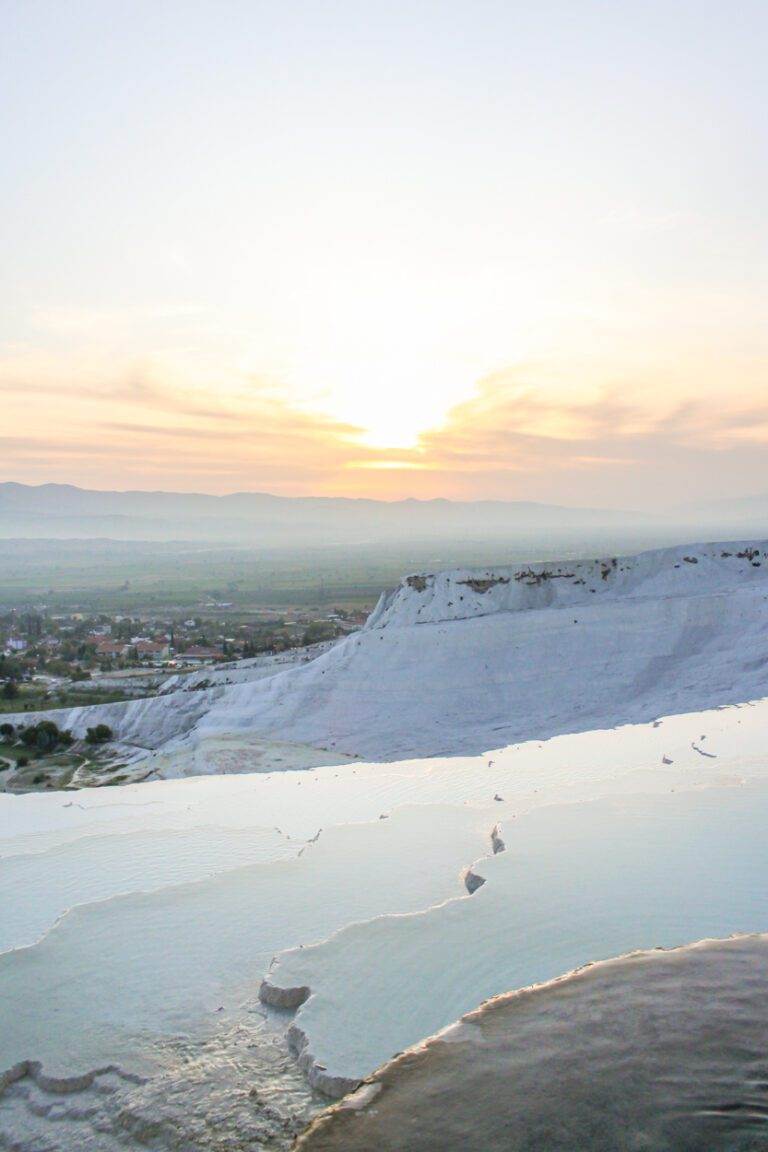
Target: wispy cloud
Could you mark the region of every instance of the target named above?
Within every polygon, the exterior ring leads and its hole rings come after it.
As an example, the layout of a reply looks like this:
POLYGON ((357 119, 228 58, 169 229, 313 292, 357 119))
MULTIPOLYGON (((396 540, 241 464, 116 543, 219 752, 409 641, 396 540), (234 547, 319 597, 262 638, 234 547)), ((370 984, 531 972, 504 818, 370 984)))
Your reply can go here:
POLYGON ((577 392, 567 387, 561 367, 550 382, 544 363, 497 372, 481 380, 471 398, 453 407, 440 427, 424 431, 413 448, 370 446, 361 427, 298 407, 273 380, 245 374, 229 378, 226 387, 181 384, 163 376, 162 366, 149 361, 116 374, 102 361, 77 367, 15 350, 0 358, 0 392, 4 396, 5 428, 1 441, 5 478, 70 480, 114 486, 117 477, 132 485, 226 490, 256 488, 289 493, 342 493, 354 495, 524 498, 625 506, 683 500, 700 494, 760 490, 768 461, 768 403, 756 389, 728 389, 714 403, 711 395, 683 394, 655 379, 652 388, 637 378, 577 392))

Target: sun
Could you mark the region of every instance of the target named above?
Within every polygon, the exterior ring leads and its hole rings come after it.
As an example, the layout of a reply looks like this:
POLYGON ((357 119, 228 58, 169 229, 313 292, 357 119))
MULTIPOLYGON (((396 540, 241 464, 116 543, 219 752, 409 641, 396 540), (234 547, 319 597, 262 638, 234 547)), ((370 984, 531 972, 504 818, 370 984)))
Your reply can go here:
POLYGON ((358 441, 367 448, 401 451, 417 449, 424 434, 440 427, 454 406, 470 397, 475 391, 476 381, 450 361, 412 356, 381 358, 375 361, 350 361, 335 364, 333 386, 325 392, 322 401, 323 411, 329 416, 359 429, 358 441))

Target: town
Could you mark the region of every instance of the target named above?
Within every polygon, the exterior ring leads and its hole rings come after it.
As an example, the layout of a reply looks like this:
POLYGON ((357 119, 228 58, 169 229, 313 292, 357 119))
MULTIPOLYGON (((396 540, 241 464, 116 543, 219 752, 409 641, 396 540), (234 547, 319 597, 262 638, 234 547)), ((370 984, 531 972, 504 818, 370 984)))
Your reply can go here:
POLYGON ((192 613, 188 607, 170 607, 160 614, 122 615, 83 609, 62 611, 41 602, 13 609, 0 606, 0 712, 15 712, 114 701, 152 694, 169 677, 229 662, 280 653, 335 639, 359 628, 366 619, 367 612, 343 607, 305 609, 294 613, 275 608, 245 608, 227 602, 207 601, 192 613))

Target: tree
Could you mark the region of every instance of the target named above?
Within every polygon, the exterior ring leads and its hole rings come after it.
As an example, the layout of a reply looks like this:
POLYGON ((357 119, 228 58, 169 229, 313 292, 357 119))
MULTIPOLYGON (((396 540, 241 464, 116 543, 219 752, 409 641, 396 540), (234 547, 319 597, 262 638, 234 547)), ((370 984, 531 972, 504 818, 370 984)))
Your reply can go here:
POLYGON ((323 641, 335 638, 336 634, 336 629, 331 622, 321 621, 313 621, 307 628, 304 633, 302 641, 303 645, 308 646, 323 641))
POLYGON ((87 743, 93 745, 110 741, 113 737, 113 731, 108 725, 101 723, 93 727, 87 729, 86 738, 87 743))
POLYGON ((53 721, 43 720, 37 724, 25 729, 21 736, 22 741, 26 747, 33 749, 40 755, 45 755, 55 750, 59 747, 69 747, 73 742, 73 737, 69 731, 61 731, 53 721))
POLYGON ((19 690, 18 685, 14 679, 8 679, 3 683, 2 696, 4 699, 9 700, 17 698, 19 694, 19 690))

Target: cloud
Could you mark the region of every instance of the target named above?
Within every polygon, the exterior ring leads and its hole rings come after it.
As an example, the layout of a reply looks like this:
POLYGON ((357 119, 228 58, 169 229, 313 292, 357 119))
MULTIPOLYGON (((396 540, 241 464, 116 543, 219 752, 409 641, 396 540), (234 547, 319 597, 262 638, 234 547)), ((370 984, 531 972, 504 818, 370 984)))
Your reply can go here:
POLYGON ((354 456, 364 461, 370 453, 359 441, 363 431, 356 426, 292 406, 272 381, 251 376, 238 378, 228 387, 182 386, 164 379, 156 364, 140 365, 118 375, 105 364, 55 365, 46 357, 14 355, 0 361, 0 392, 4 396, 5 436, 1 439, 4 478, 70 481, 112 487, 118 482, 141 486, 193 487, 207 486, 213 490, 262 489, 284 492, 314 491, 354 456))
POLYGON ((758 491, 766 486, 764 478, 768 461, 768 404, 751 402, 737 391, 733 399, 687 397, 662 401, 664 389, 610 383, 588 397, 570 398, 563 391, 519 382, 519 374, 505 371, 481 380, 474 397, 452 409, 442 427, 423 433, 415 449, 395 451, 357 466, 367 471, 366 490, 381 495, 404 494, 527 499, 624 507, 672 504, 701 496, 758 491))
POLYGON ((554 398, 545 390, 519 384, 511 372, 482 380, 475 397, 453 409, 442 428, 423 434, 417 452, 437 472, 463 475, 470 491, 506 496, 613 504, 665 502, 674 495, 670 487, 717 492, 731 481, 737 491, 765 487, 763 478, 768 458, 768 403, 750 403, 737 396, 716 401, 691 398, 672 400, 662 407, 656 389, 651 400, 645 398, 643 387, 608 385, 589 399, 554 398))
POLYGON ((0 358, 0 391, 4 399, 5 427, 1 444, 6 479, 64 480, 113 487, 117 484, 217 490, 257 489, 288 493, 519 499, 631 507, 761 490, 768 460, 768 405, 763 388, 731 386, 699 393, 655 377, 647 384, 640 374, 629 380, 612 379, 598 387, 572 386, 561 364, 550 373, 543 362, 497 372, 480 381, 472 397, 452 408, 441 426, 422 432, 414 447, 374 447, 366 442, 364 428, 297 406, 272 378, 241 374, 191 383, 166 374, 162 363, 147 360, 119 373, 103 357, 77 364, 15 347, 0 358))

